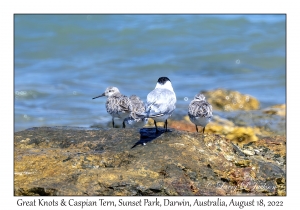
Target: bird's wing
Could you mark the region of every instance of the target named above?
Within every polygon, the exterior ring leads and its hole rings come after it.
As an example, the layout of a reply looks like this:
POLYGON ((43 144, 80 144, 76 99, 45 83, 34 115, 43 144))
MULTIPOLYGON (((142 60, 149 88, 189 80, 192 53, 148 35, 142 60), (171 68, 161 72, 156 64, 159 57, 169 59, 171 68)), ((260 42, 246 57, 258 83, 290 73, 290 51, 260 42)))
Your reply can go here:
POLYGON ((160 116, 164 114, 164 113, 168 113, 173 111, 175 109, 176 97, 175 93, 169 90, 165 89, 156 88, 148 94, 147 99, 147 105, 146 112, 150 113, 149 114, 149 116, 160 116))
POLYGON ((131 102, 129 98, 125 96, 122 96, 120 100, 119 101, 119 106, 125 111, 131 111, 132 109, 132 107, 131 102))
POLYGON ((131 111, 132 107, 131 102, 127 96, 121 95, 122 96, 114 97, 110 97, 107 101, 106 105, 108 109, 112 109, 118 111, 118 112, 123 111, 127 112, 131 111))
POLYGON ((212 107, 208 102, 204 101, 193 101, 189 106, 189 114, 190 114, 196 117, 208 117, 212 116, 212 107))

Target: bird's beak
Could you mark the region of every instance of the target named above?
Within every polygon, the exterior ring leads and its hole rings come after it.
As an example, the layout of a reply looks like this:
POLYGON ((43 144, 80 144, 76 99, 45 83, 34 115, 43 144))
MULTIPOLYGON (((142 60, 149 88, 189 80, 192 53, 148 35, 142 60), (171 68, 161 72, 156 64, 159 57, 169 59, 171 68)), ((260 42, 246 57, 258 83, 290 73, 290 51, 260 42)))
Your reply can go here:
POLYGON ((105 93, 102 94, 91 99, 95 99, 100 97, 105 96, 105 93))

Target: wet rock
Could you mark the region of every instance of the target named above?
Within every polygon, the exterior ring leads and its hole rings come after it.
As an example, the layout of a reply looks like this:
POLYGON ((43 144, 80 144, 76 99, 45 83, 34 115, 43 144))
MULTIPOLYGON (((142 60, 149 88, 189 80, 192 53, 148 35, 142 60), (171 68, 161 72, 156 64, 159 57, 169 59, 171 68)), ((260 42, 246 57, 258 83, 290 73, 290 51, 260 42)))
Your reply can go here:
POLYGON ((274 114, 276 112, 272 112, 273 114, 271 114, 267 111, 265 110, 269 110, 272 108, 267 108, 262 110, 246 111, 238 111, 217 113, 219 114, 221 118, 224 118, 232 122, 237 126, 242 127, 250 127, 257 128, 259 129, 257 133, 257 134, 262 135, 268 136, 272 134, 276 134, 285 135, 286 133, 286 118, 282 111, 281 114, 274 114))
POLYGON ((245 94, 242 94, 237 91, 221 89, 217 89, 215 90, 202 92, 206 97, 208 102, 212 105, 214 110, 228 111, 241 110, 254 110, 259 109, 260 105, 259 101, 253 97, 249 95, 245 94))
POLYGON ((130 196, 135 195, 153 195, 157 196, 180 195, 285 195, 285 138, 281 136, 264 138, 246 145, 240 146, 236 145, 220 135, 208 134, 203 135, 199 133, 174 130, 166 133, 160 128, 161 132, 156 133, 154 128, 132 129, 119 129, 115 128, 105 129, 54 128, 40 127, 14 133, 14 195, 21 195, 114 195, 130 196), (245 155, 246 150, 252 151, 259 150, 259 154, 251 155, 245 155), (241 154, 236 150, 242 150, 241 154), (280 158, 284 161, 280 163, 280 158))

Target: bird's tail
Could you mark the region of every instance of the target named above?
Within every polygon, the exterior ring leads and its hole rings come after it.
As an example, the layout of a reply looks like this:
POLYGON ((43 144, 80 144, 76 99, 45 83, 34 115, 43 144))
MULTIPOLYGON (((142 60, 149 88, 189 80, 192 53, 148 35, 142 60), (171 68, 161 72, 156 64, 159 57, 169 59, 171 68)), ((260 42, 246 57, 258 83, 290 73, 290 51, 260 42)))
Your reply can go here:
POLYGON ((146 112, 137 114, 136 115, 141 118, 154 118, 159 117, 165 115, 162 113, 150 113, 150 111, 146 112))
POLYGON ((141 113, 136 113, 136 116, 140 118, 149 118, 149 112, 145 112, 141 113))

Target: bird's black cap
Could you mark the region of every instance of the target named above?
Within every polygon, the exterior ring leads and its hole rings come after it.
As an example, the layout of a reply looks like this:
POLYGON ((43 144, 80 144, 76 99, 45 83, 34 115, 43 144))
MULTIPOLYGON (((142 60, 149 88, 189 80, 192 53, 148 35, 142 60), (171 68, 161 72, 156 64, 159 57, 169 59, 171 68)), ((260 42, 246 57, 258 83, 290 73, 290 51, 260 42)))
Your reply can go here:
POLYGON ((172 82, 168 79, 170 78, 165 77, 161 77, 158 79, 158 83, 163 85, 164 84, 168 81, 172 82))

